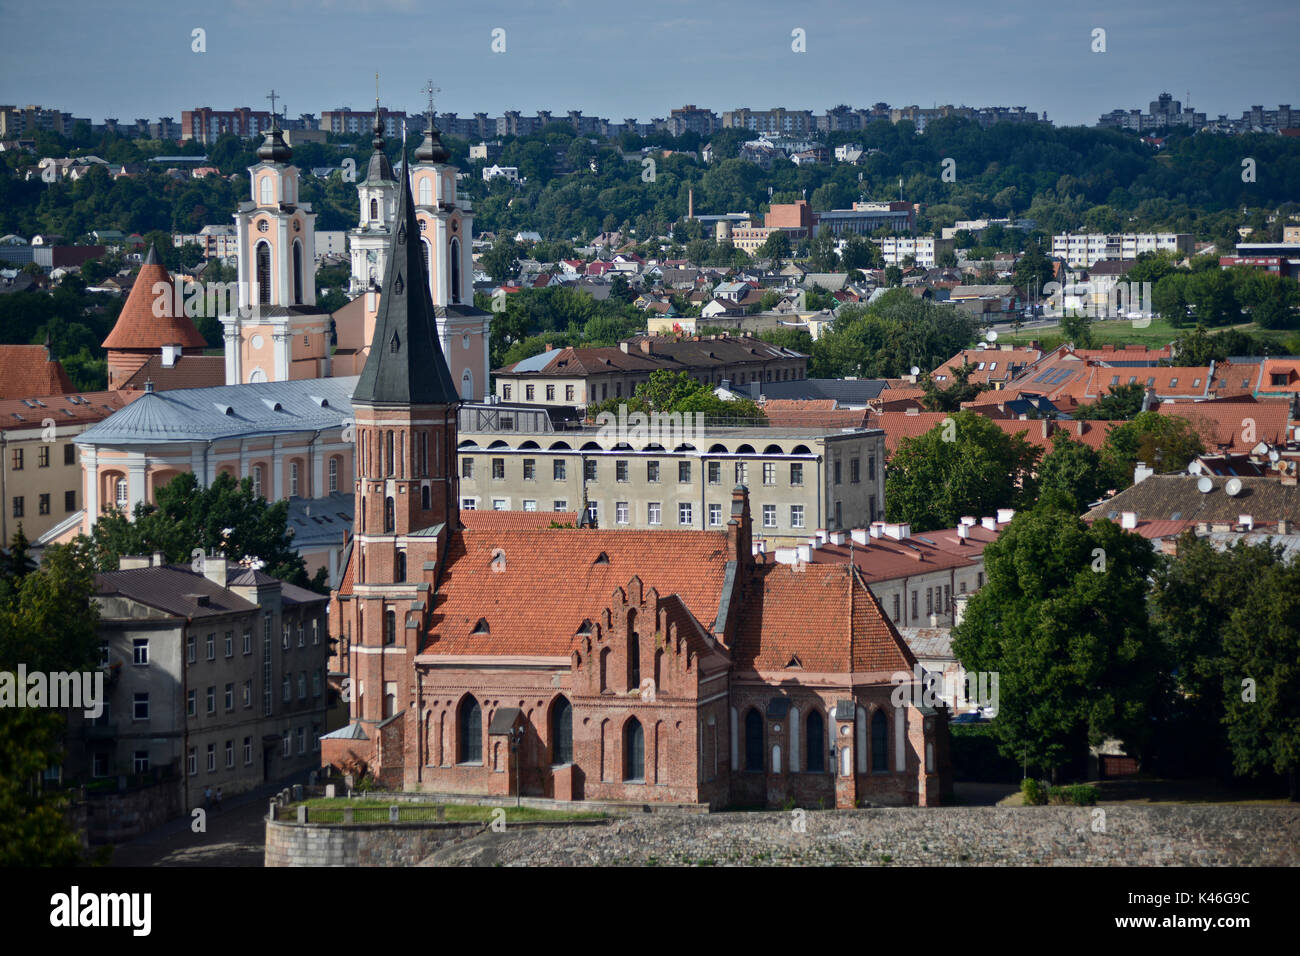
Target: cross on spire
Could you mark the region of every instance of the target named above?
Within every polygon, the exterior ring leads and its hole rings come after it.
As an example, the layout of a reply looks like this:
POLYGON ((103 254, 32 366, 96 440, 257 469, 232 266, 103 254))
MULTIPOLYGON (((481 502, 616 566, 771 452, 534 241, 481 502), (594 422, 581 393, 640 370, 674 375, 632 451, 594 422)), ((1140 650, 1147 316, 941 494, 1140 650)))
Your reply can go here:
POLYGON ((267 97, 271 102, 271 106, 272 120, 274 121, 276 114, 276 102, 278 95, 273 88, 267 97))
POLYGON ((429 126, 433 126, 434 108, 434 94, 440 92, 440 88, 434 86, 433 81, 430 79, 426 81, 427 85, 419 91, 427 94, 428 98, 427 120, 429 126))

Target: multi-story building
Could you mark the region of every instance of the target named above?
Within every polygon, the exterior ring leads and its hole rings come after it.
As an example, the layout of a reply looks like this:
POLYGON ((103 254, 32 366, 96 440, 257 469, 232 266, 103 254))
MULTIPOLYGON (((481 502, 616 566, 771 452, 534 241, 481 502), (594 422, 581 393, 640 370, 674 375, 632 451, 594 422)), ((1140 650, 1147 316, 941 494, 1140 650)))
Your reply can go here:
POLYGON ((96 575, 94 603, 99 607, 100 665, 106 671, 107 699, 100 717, 88 720, 78 712, 70 720, 64 776, 88 779, 162 771, 180 792, 177 804, 183 811, 203 804, 207 787, 233 795, 319 765, 319 739, 327 730, 328 598, 212 555, 185 566, 164 565, 159 556, 121 557, 120 570, 96 575))
POLYGON ((344 107, 337 107, 332 110, 322 111, 319 128, 328 133, 354 135, 367 133, 374 129, 377 117, 383 128, 383 136, 396 138, 401 136, 408 117, 405 111, 382 108, 375 110, 355 110, 344 107))
POLYGON ((853 234, 869 236, 883 228, 896 232, 911 232, 915 227, 915 207, 912 203, 903 201, 879 202, 862 202, 855 202, 850 210, 830 210, 814 214, 817 234, 825 230, 838 237, 853 234))
POLYGON ((933 237, 886 237, 879 240, 882 252, 883 261, 887 265, 901 265, 906 257, 911 256, 917 266, 925 268, 934 268, 944 253, 953 251, 954 243, 953 239, 940 239, 933 237))
POLYGON ((1191 255, 1194 250, 1194 238, 1191 234, 1163 233, 1146 233, 1142 234, 1060 234, 1053 237, 1052 255, 1057 258, 1065 259, 1070 266, 1088 268, 1098 261, 1115 260, 1135 260, 1139 254, 1146 252, 1170 252, 1182 255, 1191 255))
POLYGON ((239 245, 239 238, 233 225, 204 225, 198 233, 177 235, 173 237, 173 243, 178 248, 190 243, 198 245, 202 250, 205 259, 234 257, 238 255, 239 245))
POLYGON ((0 401, 0 503, 0 540, 8 544, 19 525, 31 543, 60 523, 75 517, 82 507, 81 468, 72 439, 125 406, 132 396, 114 391, 43 396, 0 401))
POLYGON ((752 110, 744 107, 722 113, 722 128, 742 128, 758 132, 790 136, 811 134, 817 131, 817 125, 810 110, 788 110, 782 107, 775 107, 769 110, 752 110))
POLYGON ((75 117, 70 113, 34 105, 19 107, 11 105, 0 105, 0 139, 33 138, 38 131, 51 132, 66 136, 72 134, 77 123, 82 122, 89 124, 89 119, 75 117))
POLYGON ((657 370, 685 372, 705 384, 715 385, 727 380, 741 385, 749 381, 789 381, 806 377, 808 356, 749 337, 709 336, 678 339, 665 336, 640 336, 621 342, 618 348, 574 348, 552 349, 494 371, 495 391, 500 401, 547 405, 584 406, 612 398, 628 397, 657 370))
POLYGON ((485 405, 461 407, 459 430, 459 502, 461 510, 509 510, 531 512, 581 512, 585 504, 590 521, 607 528, 722 530, 730 489, 739 484, 749 487, 755 539, 774 546, 803 540, 816 529, 864 526, 884 515, 884 433, 876 428, 716 427, 685 416, 667 416, 653 421, 646 436, 618 424, 555 429, 544 410, 526 406, 485 405))
POLYGON ((676 137, 692 131, 701 135, 709 135, 723 127, 717 114, 707 109, 700 109, 691 103, 680 108, 671 109, 668 121, 668 131, 676 137))
POLYGON ((215 110, 209 107, 196 107, 195 109, 182 111, 181 136, 182 141, 195 140, 205 145, 211 144, 220 136, 228 133, 244 138, 256 136, 270 129, 273 124, 272 114, 265 110, 254 110, 249 107, 241 107, 230 110, 215 110))

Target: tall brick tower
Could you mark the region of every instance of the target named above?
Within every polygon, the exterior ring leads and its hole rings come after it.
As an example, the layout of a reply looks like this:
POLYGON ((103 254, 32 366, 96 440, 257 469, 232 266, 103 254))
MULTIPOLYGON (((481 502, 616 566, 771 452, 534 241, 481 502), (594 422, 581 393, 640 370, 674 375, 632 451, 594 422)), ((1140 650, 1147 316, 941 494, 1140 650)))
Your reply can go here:
POLYGON ((356 634, 352 647, 352 716, 374 745, 375 771, 400 783, 404 726, 418 724, 412 707, 414 661, 428 616, 433 586, 450 531, 459 526, 456 464, 458 395, 438 339, 436 318, 408 175, 402 171, 378 314, 369 354, 353 396, 356 430, 356 517, 353 561, 356 634), (410 720, 389 720, 402 713, 410 720))

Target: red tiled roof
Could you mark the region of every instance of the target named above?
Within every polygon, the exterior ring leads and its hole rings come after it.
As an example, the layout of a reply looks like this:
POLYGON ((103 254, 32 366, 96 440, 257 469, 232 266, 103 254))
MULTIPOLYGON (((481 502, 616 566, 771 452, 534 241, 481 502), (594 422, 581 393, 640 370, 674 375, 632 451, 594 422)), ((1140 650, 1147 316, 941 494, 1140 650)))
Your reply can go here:
POLYGON ((100 421, 124 407, 136 396, 124 396, 114 390, 84 393, 32 396, 0 400, 0 428, 8 429, 28 427, 40 427, 45 419, 53 419, 57 425, 91 423, 100 421))
POLYGON ((155 391, 225 385, 225 356, 181 355, 170 368, 163 366, 161 353, 152 356, 131 376, 120 385, 122 389, 143 391, 147 382, 151 382, 155 391))
POLYGON ((884 429, 887 455, 892 456, 904 439, 918 437, 928 432, 950 415, 944 412, 923 412, 911 414, 901 411, 888 411, 870 414, 867 423, 869 427, 884 429))
POLYGON ((1023 368, 1038 360, 1042 354, 1039 349, 1014 349, 1010 350, 990 349, 965 349, 934 370, 936 382, 950 383, 963 364, 968 363, 975 367, 968 381, 973 384, 1008 381, 1013 367, 1023 368), (985 365, 983 369, 977 368, 981 364, 985 365), (941 375, 946 377, 941 380, 937 377, 941 375))
POLYGON ((41 397, 75 392, 75 388, 61 363, 51 358, 43 345, 0 345, 0 398, 41 397))
POLYGON ((847 428, 863 427, 868 413, 866 409, 837 409, 834 399, 814 400, 777 400, 769 399, 761 406, 771 425, 786 427, 814 427, 847 428))
POLYGON ((804 671, 830 672, 911 670, 916 660, 861 578, 840 564, 806 564, 797 570, 791 565, 771 564, 754 567, 745 613, 737 633, 733 658, 738 667, 764 671, 783 670, 795 656, 804 671))
POLYGON ((1262 441, 1272 444, 1285 444, 1290 403, 1286 399, 1266 400, 1254 401, 1217 401, 1174 403, 1161 403, 1156 409, 1161 415, 1176 415, 1191 422, 1209 451, 1214 452, 1217 446, 1226 445, 1229 452, 1246 452, 1262 441))
POLYGON ((432 629, 422 653, 567 656, 583 620, 595 621, 618 587, 626 587, 634 575, 663 597, 676 594, 696 619, 708 628, 717 616, 728 554, 726 532, 587 529, 550 529, 550 513, 462 512, 463 531, 452 533, 434 606, 432 629), (505 555, 504 570, 496 571, 490 567, 498 549, 505 555), (489 634, 472 634, 480 617, 488 622, 489 634))
POLYGON ((155 294, 154 283, 162 283, 171 288, 172 283, 166 267, 155 261, 146 261, 138 274, 114 327, 102 344, 104 349, 125 350, 154 350, 166 345, 179 345, 183 347, 200 349, 206 347, 206 342, 190 318, 169 298, 170 308, 158 310, 174 313, 170 316, 157 317, 154 313, 155 294))

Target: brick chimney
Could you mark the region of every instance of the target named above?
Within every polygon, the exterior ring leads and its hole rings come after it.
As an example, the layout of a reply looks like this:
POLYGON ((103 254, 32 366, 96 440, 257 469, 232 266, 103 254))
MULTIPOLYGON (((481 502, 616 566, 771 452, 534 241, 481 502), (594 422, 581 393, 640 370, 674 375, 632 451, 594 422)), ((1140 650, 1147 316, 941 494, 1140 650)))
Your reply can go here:
POLYGON ((734 487, 732 494, 731 516, 727 526, 727 534, 728 552, 741 566, 750 565, 753 561, 751 538, 752 534, 752 526, 747 487, 743 484, 734 487))
POLYGON ((650 336, 646 336, 640 339, 640 349, 642 353, 649 354, 653 354, 654 348, 652 340, 650 336))

